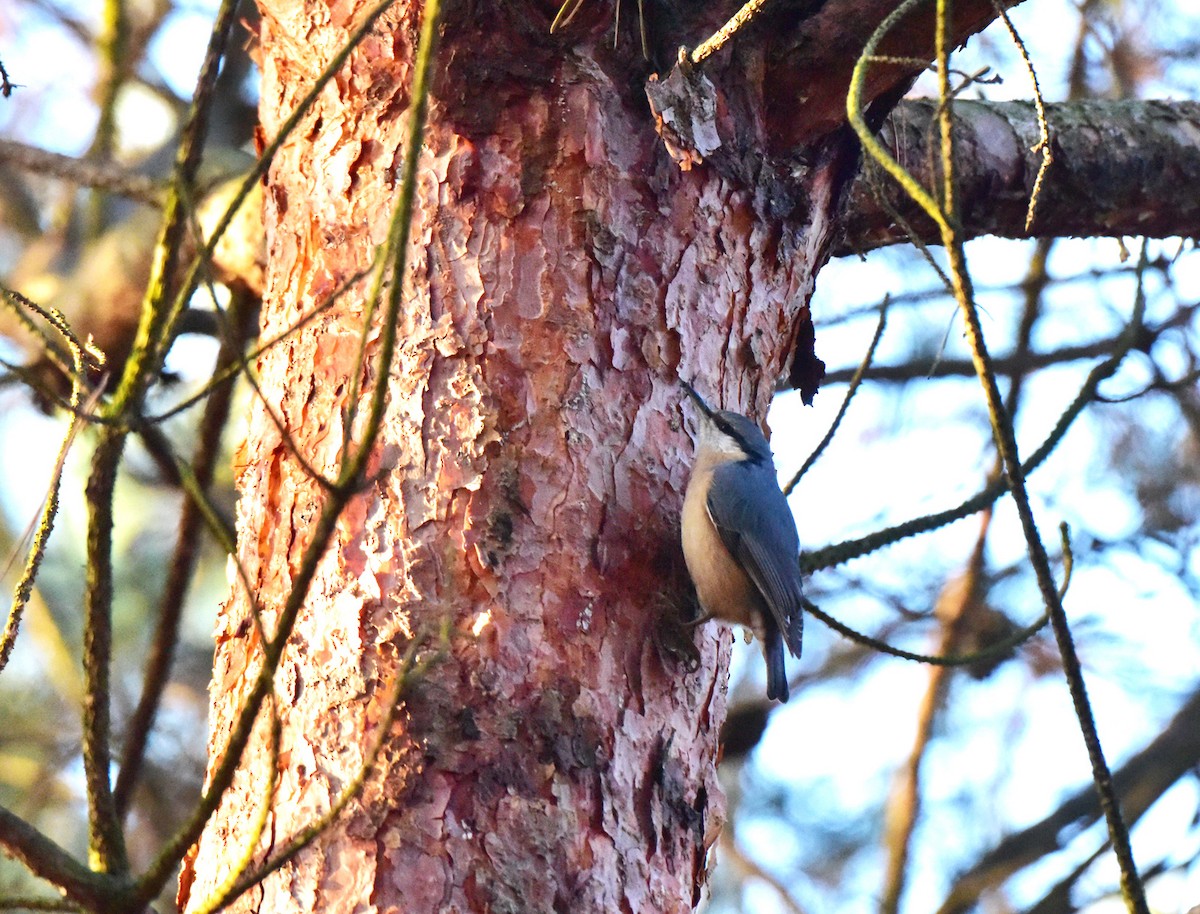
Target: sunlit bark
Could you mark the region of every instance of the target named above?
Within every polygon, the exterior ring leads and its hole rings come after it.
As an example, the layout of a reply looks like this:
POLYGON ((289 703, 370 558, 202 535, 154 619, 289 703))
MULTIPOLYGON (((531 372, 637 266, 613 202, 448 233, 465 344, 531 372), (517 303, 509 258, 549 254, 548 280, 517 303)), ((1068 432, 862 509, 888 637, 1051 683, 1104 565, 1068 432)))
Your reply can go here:
MULTIPOLYGON (((761 416, 788 360, 830 229, 763 219, 753 194, 706 168, 681 173, 663 151, 643 101, 601 43, 568 52, 547 34, 548 21, 520 5, 488 11, 448 10, 425 150, 397 362, 382 382, 372 366, 365 384, 388 383, 390 404, 368 485, 354 500, 325 559, 275 688, 283 720, 278 787, 267 835, 276 844, 308 824, 360 767, 387 682, 411 633, 449 621, 451 648, 410 694, 375 777, 337 828, 240 904, 267 910, 549 911, 688 911, 700 897, 723 805, 714 772, 731 633, 712 624, 683 635, 699 654, 696 670, 663 644, 661 619, 676 619, 686 595, 676 525, 691 444, 684 430, 677 380, 688 377, 719 402, 761 416)), ((275 161, 267 194, 269 279, 262 313, 265 339, 291 326, 371 261, 393 206, 419 4, 397 4, 275 161)), ((327 312, 260 359, 263 392, 306 462, 331 477, 339 459, 363 312, 363 281, 327 312)), ((324 495, 259 404, 240 461, 240 556, 271 628, 324 495)), ((264 129, 270 136, 348 32, 350 11, 263 3, 264 129)), ((247 835, 271 759, 263 740, 245 758, 243 775, 205 835, 185 877, 192 905, 207 897, 247 835)), ((218 753, 252 674, 260 645, 240 586, 218 619, 210 750, 218 753)))

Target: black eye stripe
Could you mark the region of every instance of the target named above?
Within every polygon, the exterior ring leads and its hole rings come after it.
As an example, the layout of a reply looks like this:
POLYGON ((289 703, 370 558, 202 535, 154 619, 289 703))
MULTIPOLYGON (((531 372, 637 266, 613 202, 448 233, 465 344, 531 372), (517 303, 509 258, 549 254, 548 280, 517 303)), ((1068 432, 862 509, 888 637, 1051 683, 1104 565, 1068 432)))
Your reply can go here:
POLYGON ((753 449, 738 430, 730 423, 717 414, 713 414, 712 418, 719 431, 731 438, 738 444, 741 449, 749 455, 754 453, 753 449))

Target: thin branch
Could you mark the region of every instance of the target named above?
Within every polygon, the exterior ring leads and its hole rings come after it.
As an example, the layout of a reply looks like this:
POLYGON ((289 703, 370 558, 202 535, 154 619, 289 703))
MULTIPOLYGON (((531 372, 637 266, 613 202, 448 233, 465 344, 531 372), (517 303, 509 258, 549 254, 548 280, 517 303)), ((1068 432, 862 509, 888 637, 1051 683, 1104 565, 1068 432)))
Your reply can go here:
POLYGON ((233 863, 228 874, 217 887, 211 899, 191 909, 194 914, 213 914, 241 895, 245 890, 237 887, 242 875, 250 866, 271 814, 275 795, 278 787, 279 751, 281 736, 281 724, 276 701, 268 702, 271 712, 268 751, 267 777, 258 811, 251 825, 244 849, 233 863))
MULTIPOLYGON (((41 342, 46 358, 65 377, 71 377, 72 372, 69 353, 65 351, 53 334, 30 316, 27 311, 37 315, 50 324, 54 323, 51 312, 20 293, 6 287, 0 287, 0 298, 17 319, 23 329, 41 342)), ((5 363, 5 367, 12 373, 24 380, 18 367, 5 363)), ((89 367, 97 368, 103 365, 104 359, 101 353, 93 361, 89 367)))
MULTIPOLYGON (((415 197, 417 167, 424 141, 423 128, 427 111, 431 64, 436 46, 436 24, 440 11, 440 0, 425 0, 422 30, 418 48, 412 93, 413 101, 412 122, 401 170, 402 176, 397 205, 389 231, 387 247, 395 259, 391 271, 392 278, 379 336, 379 364, 383 369, 376 376, 362 438, 354 455, 344 462, 338 481, 340 487, 356 484, 363 474, 381 426, 388 390, 388 367, 392 362, 397 336, 397 327, 406 272, 412 211, 415 197)), ((362 342, 364 352, 374 314, 381 296, 386 271, 382 260, 365 312, 362 342)), ((350 402, 345 427, 352 427, 359 398, 353 397, 350 402)), ((357 374, 353 380, 353 390, 358 391, 357 374)))
POLYGON ((214 373, 199 390, 160 413, 147 417, 144 422, 150 424, 160 423, 185 411, 208 397, 216 387, 227 383, 240 374, 251 377, 250 363, 293 335, 333 307, 345 293, 366 276, 371 271, 358 271, 349 277, 320 304, 270 340, 261 343, 236 363, 214 373))
MULTIPOLYGON (((88 153, 89 157, 104 162, 110 159, 117 145, 116 104, 119 93, 129 70, 128 65, 130 26, 125 0, 104 0, 100 33, 97 37, 98 59, 100 72, 97 98, 98 120, 93 140, 88 153)), ((94 216, 100 216, 100 207, 93 207, 94 216)), ((98 220, 93 228, 98 235, 100 225, 98 220)))
MULTIPOLYGON (((1046 352, 1032 352, 1020 356, 1016 355, 995 359, 993 365, 997 374, 1003 376, 1023 374, 1053 366, 1109 355, 1121 344, 1123 333, 1102 340, 1069 346, 1046 352)), ((868 368, 864 379, 880 383, 904 383, 934 379, 956 377, 961 378, 974 377, 974 369, 969 359, 939 359, 935 363, 926 359, 891 365, 874 365, 868 368)), ((824 379, 825 384, 847 383, 859 371, 856 367, 833 370, 824 379)), ((1147 328, 1147 338, 1151 339, 1158 334, 1157 328, 1147 328)), ((1140 342, 1136 348, 1146 349, 1140 342)))
MULTIPOLYGON (((938 914, 962 914, 973 909, 981 894, 998 887, 1019 871, 1062 849, 1074 837, 1082 834, 1103 815, 1094 786, 1088 783, 1066 798, 1058 808, 1035 824, 1008 835, 959 878, 938 910, 938 914)), ((1200 759, 1200 695, 1199 691, 1192 694, 1158 735, 1124 763, 1114 774, 1114 782, 1130 820, 1135 822, 1177 782, 1191 773, 1200 759)))
POLYGON ((163 203, 164 185, 153 179, 132 173, 110 162, 95 162, 59 154, 10 140, 0 140, 0 160, 32 173, 52 176, 80 186, 102 190, 153 206, 159 206, 163 203))
MULTIPOLYGON (((83 721, 83 754, 89 813, 89 853, 96 868, 123 874, 129 870, 123 833, 110 782, 111 752, 110 663, 112 644, 113 569, 112 565, 113 493, 128 430, 115 425, 101 428, 85 493, 89 510, 84 641, 85 697, 83 721)), ((110 419, 123 419, 138 412, 151 376, 157 373, 157 340, 164 329, 164 308, 187 226, 184 209, 185 188, 193 185, 200 162, 216 78, 234 18, 237 0, 224 0, 216 17, 187 122, 183 129, 173 181, 164 212, 164 225, 155 254, 138 330, 121 378, 103 414, 110 419)))
MULTIPOLYGON (((62 475, 68 453, 79 429, 77 413, 73 411, 69 416, 66 430, 53 466, 48 489, 22 574, 15 587, 13 600, 3 633, 0 637, 0 672, 6 667, 16 640, 22 613, 32 594, 35 581, 45 554, 45 549, 57 515, 62 475)), ((81 404, 87 370, 86 352, 73 335, 61 315, 55 315, 58 319, 56 326, 68 341, 74 365, 72 374, 71 405, 78 411, 81 404)), ((97 390, 87 407, 89 410, 100 396, 97 390)))
POLYGON ((993 0, 994 7, 1016 47, 1030 77, 1041 140, 1030 151, 1041 154, 1041 160, 1030 195, 1025 222, 1025 231, 1031 231, 1036 216, 1037 208, 1046 175, 1054 159, 1045 105, 1038 77, 1025 44, 1017 31, 1000 0, 993 0))
POLYGON ((719 50, 756 16, 769 0, 748 0, 745 4, 715 33, 694 49, 690 54, 690 60, 693 65, 699 65, 710 56, 719 50))
MULTIPOLYGON (((916 518, 857 539, 835 544, 801 555, 801 567, 806 574, 820 569, 834 567, 854 558, 868 554, 912 536, 931 531, 971 515, 991 505, 1008 491, 1009 484, 1006 478, 999 478, 972 497, 949 509, 916 518)), ((1144 333, 1142 308, 1137 308, 1130 323, 1125 329, 1123 341, 1108 359, 1093 368, 1075 398, 1064 411, 1054 427, 1040 446, 1023 465, 1023 472, 1027 475, 1033 472, 1054 450, 1086 406, 1096 399, 1099 385, 1113 374, 1133 345, 1144 333)))
POLYGON ((803 477, 815 463, 833 439, 865 374, 871 363, 885 327, 889 298, 886 296, 880 307, 879 317, 873 338, 863 359, 851 378, 850 383, 839 410, 822 440, 814 449, 799 469, 782 490, 785 496, 790 495, 803 477))
MULTIPOLYGON (((805 597, 804 610, 847 639, 883 654, 910 661, 940 667, 952 667, 969 666, 1007 656, 1014 648, 1027 641, 1040 631, 1049 622, 1049 615, 1045 613, 1031 624, 1015 631, 1004 638, 973 652, 956 654, 926 654, 904 650, 879 639, 854 629, 827 613, 805 597)), ((1070 580, 1068 573, 1063 582, 1070 580)))
MULTIPOLYGON (((181 510, 174 554, 169 565, 167 580, 159 603, 158 624, 152 640, 144 674, 141 696, 127 727, 119 771, 114 790, 114 799, 119 815, 127 812, 144 758, 146 743, 171 671, 187 589, 194 571, 205 513, 195 498, 187 498, 181 510)), ((209 490, 220 451, 221 436, 227 422, 235 386, 227 382, 213 387, 201 420, 191 469, 195 485, 204 494, 209 490)), ((232 299, 228 331, 222 338, 213 372, 214 376, 237 364, 246 342, 252 336, 255 307, 246 292, 234 292, 232 299)))

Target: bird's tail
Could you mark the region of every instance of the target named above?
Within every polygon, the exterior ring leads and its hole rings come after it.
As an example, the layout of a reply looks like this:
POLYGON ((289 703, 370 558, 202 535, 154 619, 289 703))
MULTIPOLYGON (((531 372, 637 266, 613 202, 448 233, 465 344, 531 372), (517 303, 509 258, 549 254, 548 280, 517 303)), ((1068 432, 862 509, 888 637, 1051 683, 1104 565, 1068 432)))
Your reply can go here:
POLYGON ((767 688, 768 699, 775 700, 786 703, 789 697, 789 688, 785 665, 783 638, 777 627, 771 626, 765 634, 762 646, 766 662, 768 679, 767 688))

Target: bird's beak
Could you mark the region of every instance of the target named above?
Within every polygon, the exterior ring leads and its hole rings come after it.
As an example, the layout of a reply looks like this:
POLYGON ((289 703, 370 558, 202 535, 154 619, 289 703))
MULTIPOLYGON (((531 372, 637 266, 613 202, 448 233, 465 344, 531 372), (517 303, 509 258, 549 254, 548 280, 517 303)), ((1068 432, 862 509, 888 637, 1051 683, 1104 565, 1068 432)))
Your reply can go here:
POLYGON ((704 400, 688 382, 680 379, 680 384, 687 393, 696 404, 706 418, 712 421, 713 417, 713 411, 704 400))

